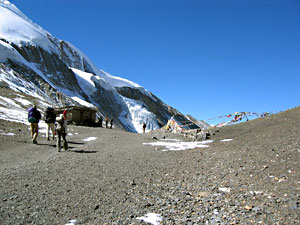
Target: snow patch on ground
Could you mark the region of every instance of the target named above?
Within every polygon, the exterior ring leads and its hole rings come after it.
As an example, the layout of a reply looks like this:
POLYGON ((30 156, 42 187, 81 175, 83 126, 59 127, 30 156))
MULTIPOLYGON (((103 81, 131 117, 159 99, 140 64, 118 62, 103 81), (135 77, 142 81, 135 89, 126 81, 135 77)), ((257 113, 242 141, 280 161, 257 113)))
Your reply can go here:
POLYGON ((77 220, 71 220, 66 224, 64 225, 75 225, 75 224, 77 220))
POLYGON ((150 143, 142 143, 146 145, 158 146, 162 146, 166 149, 161 150, 164 151, 179 151, 192 149, 197 148, 206 148, 210 146, 208 145, 206 145, 213 142, 213 140, 209 140, 198 142, 189 142, 179 141, 175 139, 175 141, 173 140, 167 139, 167 141, 163 139, 156 142, 150 143))
POLYGON ((232 139, 224 139, 219 142, 228 142, 234 140, 232 139))
POLYGON ((16 134, 12 133, 0 133, 0 135, 14 136, 16 134))
POLYGON ((226 193, 230 193, 231 189, 229 188, 222 187, 218 189, 220 190, 219 191, 226 193))
POLYGON ((82 140, 83 141, 87 142, 92 141, 97 139, 97 137, 89 137, 82 140))
POLYGON ((154 225, 160 225, 160 221, 161 223, 163 219, 161 215, 153 213, 149 213, 147 214, 142 217, 138 217, 135 219, 141 220, 147 223, 150 223, 154 225))

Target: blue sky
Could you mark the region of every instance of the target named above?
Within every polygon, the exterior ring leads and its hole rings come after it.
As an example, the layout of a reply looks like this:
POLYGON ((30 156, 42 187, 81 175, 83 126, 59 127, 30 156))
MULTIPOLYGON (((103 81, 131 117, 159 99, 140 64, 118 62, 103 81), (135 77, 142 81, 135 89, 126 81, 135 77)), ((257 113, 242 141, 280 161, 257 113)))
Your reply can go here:
POLYGON ((55 0, 48 1, 34 0, 11 0, 23 13, 57 38, 71 42, 82 51, 101 69, 115 76, 119 76, 131 80, 143 86, 168 104, 185 114, 190 114, 200 120, 219 116, 241 111, 258 112, 280 111, 299 106, 300 60, 300 1, 296 0, 174 0, 55 0))

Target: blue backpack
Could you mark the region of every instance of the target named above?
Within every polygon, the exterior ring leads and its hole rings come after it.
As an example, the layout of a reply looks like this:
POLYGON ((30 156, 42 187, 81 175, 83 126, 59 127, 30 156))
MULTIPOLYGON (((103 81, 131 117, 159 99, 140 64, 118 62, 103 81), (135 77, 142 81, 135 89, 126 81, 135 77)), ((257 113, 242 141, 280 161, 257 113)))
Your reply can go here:
POLYGON ((29 109, 28 110, 28 121, 31 123, 38 123, 41 116, 40 117, 40 113, 36 110, 37 109, 33 107, 29 109))

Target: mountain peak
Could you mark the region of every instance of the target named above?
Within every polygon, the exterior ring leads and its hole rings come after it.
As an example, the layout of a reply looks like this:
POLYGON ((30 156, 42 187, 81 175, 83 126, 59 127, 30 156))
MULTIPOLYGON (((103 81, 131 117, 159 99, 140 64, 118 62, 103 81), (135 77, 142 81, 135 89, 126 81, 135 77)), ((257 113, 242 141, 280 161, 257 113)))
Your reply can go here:
POLYGON ((11 43, 18 45, 25 44, 27 43, 42 47, 45 50, 50 52, 54 50, 55 48, 52 43, 49 39, 50 34, 44 30, 38 25, 34 23, 27 17, 13 4, 8 1, 0 0, 0 39, 3 39, 11 43))

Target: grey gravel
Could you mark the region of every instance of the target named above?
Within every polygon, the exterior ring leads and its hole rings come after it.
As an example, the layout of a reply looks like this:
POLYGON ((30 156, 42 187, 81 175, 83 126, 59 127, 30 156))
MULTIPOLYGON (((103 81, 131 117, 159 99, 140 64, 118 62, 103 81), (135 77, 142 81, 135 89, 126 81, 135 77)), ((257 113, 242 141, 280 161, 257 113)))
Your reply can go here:
POLYGON ((209 148, 202 148, 183 151, 175 151, 163 152, 143 143, 156 142, 155 138, 180 138, 184 140, 182 136, 158 131, 145 134, 135 134, 113 129, 69 126, 72 136, 68 136, 70 150, 57 153, 54 142, 40 136, 37 145, 30 143, 28 126, 0 120, 0 133, 13 132, 14 136, 0 135, 1 146, 0 167, 0 224, 65 224, 72 220, 76 220, 76 224, 145 224, 145 222, 135 219, 148 213, 157 213, 163 217, 162 224, 300 224, 300 127, 300 109, 296 108, 285 112, 232 126, 216 129, 211 137, 214 141, 209 148), (93 141, 87 142, 81 141, 88 137, 98 137, 93 141), (219 142, 232 137, 231 142, 219 142))

